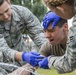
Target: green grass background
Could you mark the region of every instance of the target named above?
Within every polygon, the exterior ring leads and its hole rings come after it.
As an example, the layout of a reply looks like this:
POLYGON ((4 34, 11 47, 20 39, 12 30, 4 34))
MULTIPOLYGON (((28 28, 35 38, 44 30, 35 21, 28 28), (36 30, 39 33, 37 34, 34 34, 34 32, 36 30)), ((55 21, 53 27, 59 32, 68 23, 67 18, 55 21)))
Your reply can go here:
POLYGON ((44 75, 75 75, 75 72, 74 71, 70 73, 60 74, 58 74, 56 70, 53 68, 51 69, 46 70, 42 69, 37 69, 37 73, 41 75, 41 74, 44 75))

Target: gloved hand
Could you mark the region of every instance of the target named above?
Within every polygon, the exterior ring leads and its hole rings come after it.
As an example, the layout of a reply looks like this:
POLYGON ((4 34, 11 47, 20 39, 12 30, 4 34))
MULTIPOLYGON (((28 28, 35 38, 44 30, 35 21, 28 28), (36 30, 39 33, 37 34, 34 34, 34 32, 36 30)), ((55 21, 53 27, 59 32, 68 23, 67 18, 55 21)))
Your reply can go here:
POLYGON ((54 12, 49 11, 48 14, 47 12, 42 21, 42 25, 44 29, 45 30, 46 30, 48 26, 49 26, 52 21, 53 23, 52 24, 52 28, 54 28, 60 19, 59 15, 58 17, 54 12))
POLYGON ((45 57, 42 61, 38 61, 40 62, 38 63, 40 68, 47 69, 49 69, 48 64, 48 57, 45 57))
POLYGON ((34 52, 23 52, 22 55, 22 60, 25 61, 31 65, 35 67, 36 66, 38 66, 38 62, 42 60, 44 57, 43 56, 39 56, 41 55, 34 52))

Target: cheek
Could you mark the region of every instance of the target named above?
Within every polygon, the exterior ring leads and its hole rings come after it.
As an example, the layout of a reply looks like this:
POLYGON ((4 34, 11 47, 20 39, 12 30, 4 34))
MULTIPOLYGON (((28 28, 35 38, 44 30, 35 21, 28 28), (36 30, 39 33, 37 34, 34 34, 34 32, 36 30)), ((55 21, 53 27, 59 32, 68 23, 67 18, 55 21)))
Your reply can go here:
POLYGON ((3 16, 0 16, 0 20, 4 19, 3 18, 3 16))
POLYGON ((55 9, 54 11, 55 8, 50 8, 49 6, 50 11, 55 12, 55 9))
POLYGON ((49 9, 52 11, 56 14, 62 18, 65 18, 66 17, 66 13, 61 11, 54 8, 55 9, 49 9))
POLYGON ((63 13, 58 11, 54 11, 55 13, 56 14, 61 17, 63 18, 64 14, 63 13))
POLYGON ((9 9, 8 14, 11 15, 11 9, 9 9))
POLYGON ((60 40, 62 37, 62 33, 61 32, 57 32, 54 36, 56 40, 60 40))
POLYGON ((9 11, 10 16, 11 15, 11 11, 9 11))
POLYGON ((54 39, 54 41, 57 41, 55 42, 60 43, 62 40, 61 36, 57 35, 54 39))

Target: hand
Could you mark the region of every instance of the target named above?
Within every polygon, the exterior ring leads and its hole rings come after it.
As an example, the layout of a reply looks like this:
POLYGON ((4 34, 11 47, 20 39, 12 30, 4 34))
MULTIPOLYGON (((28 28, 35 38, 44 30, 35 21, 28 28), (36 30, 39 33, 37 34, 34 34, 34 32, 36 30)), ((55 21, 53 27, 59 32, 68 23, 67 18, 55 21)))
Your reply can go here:
POLYGON ((40 68, 47 69, 49 69, 48 64, 48 57, 44 58, 42 61, 38 61, 40 62, 38 63, 40 68))
POLYGON ((31 65, 35 67, 36 66, 38 66, 38 62, 42 60, 44 57, 43 56, 39 56, 41 55, 34 52, 23 52, 22 55, 22 60, 25 61, 31 65))
POLYGON ((51 22, 52 24, 52 28, 54 28, 57 24, 60 19, 59 15, 58 17, 54 12, 50 12, 50 10, 44 17, 42 21, 42 25, 44 28, 45 31, 50 24, 51 22))

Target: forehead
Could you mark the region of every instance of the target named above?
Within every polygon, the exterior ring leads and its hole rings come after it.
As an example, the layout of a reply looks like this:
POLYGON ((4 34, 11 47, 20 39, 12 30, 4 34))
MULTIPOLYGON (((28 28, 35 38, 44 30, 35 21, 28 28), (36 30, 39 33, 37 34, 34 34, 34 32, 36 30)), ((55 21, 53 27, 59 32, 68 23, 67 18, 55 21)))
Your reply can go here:
POLYGON ((52 28, 52 24, 54 23, 50 23, 46 30, 53 30, 60 29, 58 25, 54 26, 54 28, 52 28))
POLYGON ((0 12, 2 12, 6 10, 9 6, 8 2, 5 0, 1 6, 0 7, 0 12))
POLYGON ((48 29, 52 30, 55 28, 52 28, 52 21, 47 28, 46 30, 50 30, 48 29))

